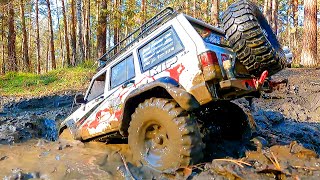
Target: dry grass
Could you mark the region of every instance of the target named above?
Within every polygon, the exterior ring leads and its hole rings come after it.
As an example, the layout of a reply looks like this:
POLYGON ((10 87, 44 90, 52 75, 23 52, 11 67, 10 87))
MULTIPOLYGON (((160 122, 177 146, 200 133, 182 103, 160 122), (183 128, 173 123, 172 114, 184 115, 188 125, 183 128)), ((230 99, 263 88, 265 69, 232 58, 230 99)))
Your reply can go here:
POLYGON ((223 161, 230 162, 234 163, 243 168, 244 166, 242 165, 252 166, 252 165, 246 162, 240 160, 226 159, 215 159, 212 161, 223 161))

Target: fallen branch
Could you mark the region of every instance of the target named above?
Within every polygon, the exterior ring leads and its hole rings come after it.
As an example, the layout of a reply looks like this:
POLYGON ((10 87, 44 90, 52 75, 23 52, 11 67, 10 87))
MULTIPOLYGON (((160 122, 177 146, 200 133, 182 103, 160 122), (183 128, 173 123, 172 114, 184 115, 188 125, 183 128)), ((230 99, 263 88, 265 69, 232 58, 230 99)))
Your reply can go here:
POLYGON ((198 164, 197 164, 190 166, 192 169, 198 169, 202 171, 205 169, 201 168, 201 166, 203 166, 207 163, 200 163, 198 164))
POLYGON ((273 152, 270 151, 270 153, 272 156, 272 158, 268 156, 264 153, 264 155, 267 159, 271 161, 274 166, 275 166, 276 170, 281 171, 282 171, 281 166, 278 161, 276 157, 273 153, 273 152))
POLYGON ((124 164, 125 168, 132 180, 137 180, 133 175, 130 170, 128 166, 127 167, 127 163, 123 155, 119 152, 118 153, 120 156, 124 164))
POLYGON ((229 159, 215 159, 212 161, 225 161, 234 163, 243 168, 244 167, 243 164, 249 166, 253 166, 251 164, 241 161, 229 159))
POLYGON ((281 167, 276 157, 273 153, 272 151, 271 154, 272 155, 275 162, 275 164, 274 164, 278 171, 279 170, 280 172, 281 168, 281 167))

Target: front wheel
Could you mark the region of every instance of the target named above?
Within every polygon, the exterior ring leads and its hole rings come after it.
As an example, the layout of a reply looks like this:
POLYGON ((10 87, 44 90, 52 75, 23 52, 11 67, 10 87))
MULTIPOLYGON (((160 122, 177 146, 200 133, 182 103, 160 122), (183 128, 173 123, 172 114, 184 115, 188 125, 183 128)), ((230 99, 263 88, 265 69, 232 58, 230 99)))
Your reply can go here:
POLYGON ((200 133, 195 120, 188 115, 175 101, 159 98, 151 98, 140 104, 132 115, 132 119, 128 131, 129 133, 128 142, 133 155, 134 162, 138 162, 164 172, 168 171, 171 172, 199 162, 203 157, 202 149, 205 147, 202 142, 200 133))

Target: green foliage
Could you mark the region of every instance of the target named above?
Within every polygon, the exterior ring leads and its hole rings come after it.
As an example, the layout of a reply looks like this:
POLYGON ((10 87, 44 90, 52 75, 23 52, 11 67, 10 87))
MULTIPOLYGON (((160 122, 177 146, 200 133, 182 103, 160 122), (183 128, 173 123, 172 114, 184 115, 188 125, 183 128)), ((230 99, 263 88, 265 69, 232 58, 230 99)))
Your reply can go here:
POLYGON ((78 65, 78 67, 85 68, 90 68, 90 69, 96 66, 96 64, 97 66, 96 61, 92 60, 87 60, 83 62, 78 65))
POLYGON ((54 70, 42 75, 32 74, 33 73, 13 72, 9 72, 2 76, 0 76, 0 94, 3 95, 39 95, 69 90, 82 90, 86 88, 95 70, 92 62, 83 62, 80 66, 72 68, 65 68, 54 70))

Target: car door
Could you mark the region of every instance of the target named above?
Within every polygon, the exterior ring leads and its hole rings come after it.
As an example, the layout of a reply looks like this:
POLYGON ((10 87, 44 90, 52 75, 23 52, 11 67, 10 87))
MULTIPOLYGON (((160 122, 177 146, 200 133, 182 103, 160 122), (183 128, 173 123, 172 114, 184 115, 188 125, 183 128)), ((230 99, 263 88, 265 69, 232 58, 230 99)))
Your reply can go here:
POLYGON ((121 110, 124 97, 130 92, 134 89, 135 77, 134 59, 132 54, 127 56, 117 63, 111 66, 110 71, 108 78, 108 91, 105 92, 105 99, 90 115, 82 126, 82 139, 86 139, 94 137, 103 134, 118 130, 120 124, 121 110))
POLYGON ((87 119, 98 106, 103 102, 104 96, 104 92, 106 84, 106 77, 107 73, 105 69, 104 71, 101 71, 94 76, 91 81, 88 89, 84 97, 78 100, 82 102, 81 103, 80 107, 62 122, 62 126, 66 125, 70 130, 75 137, 76 134, 78 138, 78 136, 80 127, 84 124, 87 119))

